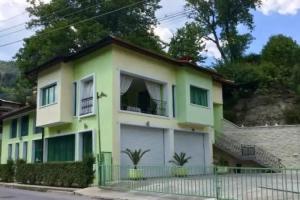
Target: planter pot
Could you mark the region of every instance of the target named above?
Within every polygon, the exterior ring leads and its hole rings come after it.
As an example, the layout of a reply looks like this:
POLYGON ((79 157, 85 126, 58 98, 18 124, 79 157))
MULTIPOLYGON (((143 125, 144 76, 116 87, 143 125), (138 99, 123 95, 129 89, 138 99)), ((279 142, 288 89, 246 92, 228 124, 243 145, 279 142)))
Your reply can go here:
POLYGON ((141 169, 129 169, 128 174, 129 179, 136 180, 143 179, 143 170, 141 169))
POLYGON ((228 167, 224 166, 217 166, 217 173, 220 174, 224 174, 228 173, 229 170, 228 167))
POLYGON ((171 169, 172 176, 179 177, 186 177, 188 174, 188 169, 184 167, 175 167, 171 169))

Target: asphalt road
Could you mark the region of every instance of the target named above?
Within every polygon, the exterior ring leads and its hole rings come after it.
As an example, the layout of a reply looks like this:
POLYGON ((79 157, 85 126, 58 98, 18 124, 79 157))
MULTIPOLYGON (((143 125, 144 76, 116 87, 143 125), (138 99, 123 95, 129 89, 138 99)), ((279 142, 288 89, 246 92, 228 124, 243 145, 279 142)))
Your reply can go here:
POLYGON ((10 188, 0 187, 0 200, 91 200, 92 198, 85 197, 62 193, 54 192, 40 192, 25 190, 16 189, 10 188))

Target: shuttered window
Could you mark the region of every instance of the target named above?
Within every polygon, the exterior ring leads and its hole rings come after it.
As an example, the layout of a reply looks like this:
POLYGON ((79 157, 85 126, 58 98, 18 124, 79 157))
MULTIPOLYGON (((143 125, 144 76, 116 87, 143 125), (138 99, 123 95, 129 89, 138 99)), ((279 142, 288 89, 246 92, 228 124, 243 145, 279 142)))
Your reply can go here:
POLYGON ((190 102, 193 104, 199 105, 203 106, 208 107, 208 90, 200 88, 194 86, 190 86, 190 102))
POLYGON ((66 136, 63 136, 51 138, 48 139, 48 160, 49 162, 56 161, 74 161, 75 159, 75 135, 70 135, 66 136))
POLYGON ((83 151, 82 153, 83 157, 90 155, 93 153, 92 150, 92 132, 85 132, 87 133, 82 133, 82 151, 83 151))
POLYGON ((17 130, 18 120, 17 119, 13 119, 11 122, 11 135, 10 133, 11 138, 13 138, 17 137, 17 130))
POLYGON ((21 136, 26 136, 28 135, 29 123, 29 117, 27 114, 25 117, 24 115, 21 119, 21 136))

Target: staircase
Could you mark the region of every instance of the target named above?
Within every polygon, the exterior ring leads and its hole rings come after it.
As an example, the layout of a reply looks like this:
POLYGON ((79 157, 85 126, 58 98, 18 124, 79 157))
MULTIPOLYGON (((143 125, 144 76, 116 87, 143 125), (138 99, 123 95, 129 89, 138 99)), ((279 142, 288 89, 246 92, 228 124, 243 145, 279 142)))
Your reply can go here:
POLYGON ((228 153, 234 157, 240 160, 246 160, 253 161, 264 167, 271 168, 279 169, 284 167, 280 159, 263 149, 255 145, 243 144, 235 140, 229 136, 223 134, 219 134, 216 138, 215 146, 220 149, 228 153))

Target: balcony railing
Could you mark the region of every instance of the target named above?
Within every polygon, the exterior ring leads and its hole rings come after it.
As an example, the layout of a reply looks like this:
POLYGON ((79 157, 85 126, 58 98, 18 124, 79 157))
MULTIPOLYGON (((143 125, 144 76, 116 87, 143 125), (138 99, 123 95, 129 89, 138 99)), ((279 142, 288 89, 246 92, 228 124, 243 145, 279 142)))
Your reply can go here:
POLYGON ((85 98, 81 100, 81 104, 80 115, 84 115, 92 113, 93 105, 93 97, 87 97, 89 98, 85 98))
POLYGON ((145 106, 141 106, 140 102, 134 103, 126 103, 122 102, 121 109, 122 110, 123 110, 142 113, 156 115, 163 116, 167 116, 166 108, 167 106, 167 102, 153 99, 151 99, 151 103, 149 105, 145 106))

